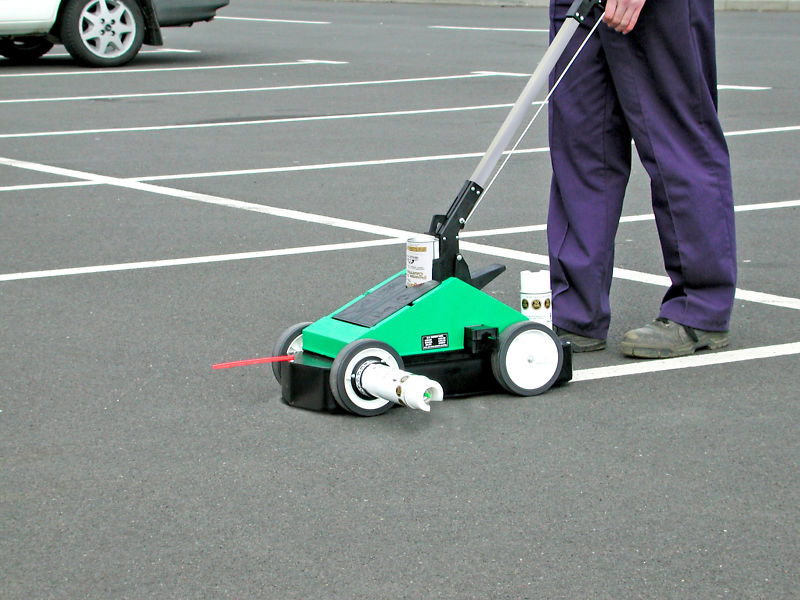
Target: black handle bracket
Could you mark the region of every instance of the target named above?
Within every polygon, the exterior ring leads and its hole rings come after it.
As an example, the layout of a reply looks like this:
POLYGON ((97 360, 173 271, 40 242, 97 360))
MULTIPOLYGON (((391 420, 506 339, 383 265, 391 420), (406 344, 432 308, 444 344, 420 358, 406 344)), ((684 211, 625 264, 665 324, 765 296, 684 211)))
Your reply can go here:
POLYGON ((601 9, 605 9, 605 0, 575 0, 568 10, 566 16, 568 18, 573 18, 583 25, 586 19, 594 7, 598 5, 601 9))

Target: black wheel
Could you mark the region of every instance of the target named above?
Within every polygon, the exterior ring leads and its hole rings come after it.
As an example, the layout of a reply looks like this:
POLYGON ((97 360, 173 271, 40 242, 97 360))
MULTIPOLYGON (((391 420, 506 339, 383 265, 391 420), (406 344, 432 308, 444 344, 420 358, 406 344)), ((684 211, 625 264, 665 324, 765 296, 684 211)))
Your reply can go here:
MULTIPOLYGON (((281 333, 274 346, 272 356, 281 356, 292 355, 303 350, 302 332, 311 322, 303 322, 291 326, 281 333)), ((272 367, 275 378, 280 384, 281 378, 281 363, 277 362, 273 362, 272 367)))
POLYGON ((531 396, 543 393, 551 387, 558 377, 562 367, 564 358, 560 340, 551 329, 537 322, 525 321, 511 324, 501 333, 497 350, 493 352, 491 362, 494 375, 499 384, 508 392, 523 396, 531 396))
POLYGON ((28 63, 36 60, 48 52, 53 47, 53 43, 43 37, 33 36, 0 39, 0 55, 1 55, 16 63, 28 63))
POLYGON ((140 7, 135 0, 69 0, 64 12, 61 27, 61 40, 71 55, 80 62, 89 66, 106 67, 123 65, 135 57, 142 45, 144 37, 144 21, 140 7))
POLYGON ((403 369, 403 360, 392 347, 385 343, 371 339, 361 339, 350 343, 341 350, 334 360, 330 372, 330 386, 335 400, 346 411, 362 416, 374 416, 385 413, 395 405, 390 401, 372 396, 357 387, 356 380, 359 369, 371 363, 381 363, 399 369, 403 369))

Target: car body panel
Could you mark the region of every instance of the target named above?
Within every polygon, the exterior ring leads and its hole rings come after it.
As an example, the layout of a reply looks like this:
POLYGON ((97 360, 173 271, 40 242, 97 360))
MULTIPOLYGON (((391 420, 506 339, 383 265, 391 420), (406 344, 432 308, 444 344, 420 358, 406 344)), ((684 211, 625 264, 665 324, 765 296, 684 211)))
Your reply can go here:
POLYGON ((0 0, 0 34, 45 34, 51 29, 57 18, 60 0, 0 0))
MULTIPOLYGON (((65 0, 0 0, 0 35, 11 36, 43 35, 53 33, 52 29, 57 22, 60 4, 65 4, 65 0)), ((161 27, 188 25, 198 21, 208 21, 214 18, 217 10, 229 4, 229 0, 138 0, 147 21, 154 16, 157 24, 148 22, 148 29, 152 30, 161 27)), ((155 38, 145 39, 146 43, 152 43, 155 38)))
POLYGON ((229 0, 153 0, 159 24, 163 27, 186 25, 199 21, 207 21, 213 19, 217 10, 229 4, 229 0))

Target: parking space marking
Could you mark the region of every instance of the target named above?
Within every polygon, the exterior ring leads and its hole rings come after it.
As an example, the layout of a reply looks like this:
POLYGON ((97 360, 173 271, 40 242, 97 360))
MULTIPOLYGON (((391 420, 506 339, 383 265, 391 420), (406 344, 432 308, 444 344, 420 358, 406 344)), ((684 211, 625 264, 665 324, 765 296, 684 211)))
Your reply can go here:
POLYGON ((768 91, 773 89, 772 87, 758 86, 752 86, 732 85, 720 84, 716 87, 721 91, 725 90, 744 91, 768 91))
POLYGON ((137 93, 52 97, 5 99, 0 100, 0 104, 12 104, 103 100, 179 96, 192 96, 222 94, 283 91, 348 87, 370 86, 441 81, 470 79, 503 76, 503 74, 490 72, 474 72, 467 74, 451 75, 397 79, 377 80, 289 85, 262 87, 200 90, 160 92, 147 92, 137 93))
POLYGON ((759 134, 772 133, 779 133, 800 131, 800 125, 793 125, 789 126, 777 127, 758 129, 743 130, 726 133, 725 136, 730 137, 759 134))
POLYGON ((311 223, 324 225, 394 238, 407 236, 409 232, 403 230, 316 214, 265 205, 161 186, 139 181, 102 175, 81 171, 8 158, 0 156, 0 165, 12 167, 54 175, 91 181, 102 184, 219 206, 255 212, 311 223))
POLYGON ((226 122, 214 122, 191 124, 142 126, 137 127, 70 130, 42 132, 28 132, 8 134, 0 134, 0 139, 25 138, 65 136, 112 133, 124 133, 177 130, 264 125, 303 122, 326 121, 391 117, 483 110, 511 107, 511 104, 500 104, 496 105, 487 105, 393 111, 365 113, 354 113, 266 119, 260 119, 226 122))
MULTIPOLYGON (((128 180, 144 182, 165 181, 263 174, 273 174, 359 167, 372 166, 384 166, 420 162, 431 162, 449 160, 481 158, 484 152, 474 152, 470 153, 408 157, 392 159, 382 159, 301 165, 296 165, 284 167, 270 167, 221 171, 185 173, 124 178, 128 180)), ((104 182, 90 180, 33 184, 24 184, 0 187, 0 192, 87 186, 97 185, 104 182)), ((545 147, 537 148, 513 150, 513 155, 549 152, 549 148, 545 147)), ((512 153, 507 150, 504 154, 512 153)))
POLYGON ((178 67, 130 68, 114 69, 89 69, 70 71, 27 72, 23 73, 0 73, 0 78, 52 77, 69 76, 79 76, 151 73, 185 71, 201 71, 235 69, 263 68, 281 66, 311 65, 316 64, 343 65, 348 63, 344 61, 313 59, 304 59, 295 61, 267 63, 256 63, 225 65, 205 65, 178 67))
POLYGON ((579 382, 616 377, 627 376, 715 365, 800 354, 800 342, 783 344, 703 354, 667 359, 639 361, 625 364, 579 370, 573 373, 572 382, 579 382))
POLYGON ((497 32, 512 32, 535 33, 549 33, 549 29, 523 28, 482 27, 457 26, 433 25, 428 27, 429 29, 446 30, 484 31, 497 32))
MULTIPOLYGON (((456 154, 434 155, 344 162, 257 168, 204 172, 195 172, 125 178, 137 181, 145 182, 208 178, 264 174, 272 174, 373 166, 381 166, 410 163, 479 158, 483 156, 482 151, 456 154)), ((0 186, 0 191, 17 191, 98 185, 96 181, 83 180, 77 181, 0 186)), ((798 206, 798 199, 771 203, 760 203, 737 205, 735 211, 740 212, 751 210, 763 210, 769 208, 782 208, 798 206)), ((537 225, 498 229, 493 235, 504 233, 520 233, 536 230, 537 225)), ((504 152, 504 154, 521 154, 544 153, 549 151, 549 147, 538 147, 504 152)), ((634 219, 639 220, 652 220, 652 215, 624 216, 621 222, 630 222, 634 219)), ((464 232, 463 237, 475 237, 489 233, 464 232)))
MULTIPOLYGON (((410 231, 300 211, 247 202, 216 196, 161 186, 134 180, 113 177, 14 159, 0 157, 0 165, 96 182, 97 183, 220 206, 255 212, 311 223, 319 224, 388 237, 395 241, 406 239, 417 232, 410 231)), ((462 248, 496 257, 503 257, 521 261, 547 265, 549 261, 548 256, 471 242, 462 242, 462 248)), ((800 299, 792 298, 738 289, 735 294, 738 299, 780 307, 800 310, 800 299)), ((614 268, 613 276, 617 278, 665 287, 669 285, 669 277, 618 268, 614 268)))
MULTIPOLYGON (((200 54, 201 50, 168 48, 158 48, 154 49, 141 50, 136 54, 140 55, 147 54, 167 54, 171 53, 178 54, 200 54)), ((62 53, 48 53, 47 58, 71 58, 70 54, 66 52, 62 53)))
MULTIPOLYGON (((505 258, 547 266, 550 259, 545 255, 471 242, 463 242, 460 248, 495 257, 505 258)), ((794 298, 741 289, 737 287, 735 297, 740 300, 795 310, 800 310, 800 298, 794 298)), ((667 288, 671 282, 667 276, 652 274, 616 267, 613 270, 613 277, 615 278, 667 288)))
MULTIPOLYGON (((468 232, 461 232, 460 238, 481 237, 514 234, 542 231, 546 230, 546 224, 535 224, 537 225, 520 226, 468 232)), ((734 207, 734 212, 745 212, 785 208, 800 207, 800 200, 790 200, 788 201, 781 201, 738 205, 734 207)), ((647 221, 653 221, 655 218, 651 212, 646 214, 624 216, 620 218, 620 223, 627 223, 647 221)))
MULTIPOLYGON (((295 165, 284 167, 271 167, 237 170, 152 176, 135 178, 140 181, 165 181, 169 180, 235 176, 261 174, 272 174, 323 170, 372 166, 381 166, 422 162, 430 162, 479 158, 483 155, 483 151, 457 154, 433 155, 387 159, 380 159, 357 161, 349 161, 334 163, 325 163, 302 165, 295 165)), ((547 153, 550 149, 546 147, 522 149, 514 150, 513 154, 547 153)), ((510 150, 503 153, 509 154, 510 150)))
POLYGON ((276 23, 283 24, 296 24, 319 25, 327 25, 332 24, 328 21, 293 20, 244 17, 222 16, 217 16, 214 20, 229 21, 260 22, 276 23))
POLYGON ((0 274, 0 282, 5 282, 103 273, 193 265, 266 258, 349 250, 405 243, 405 239, 386 238, 381 240, 376 240, 297 247, 263 251, 257 251, 216 255, 145 261, 81 267, 56 269, 4 274, 0 274))
MULTIPOLYGON (((266 119, 256 119, 240 121, 187 124, 160 125, 128 127, 49 131, 9 133, 0 134, 0 139, 10 139, 104 134, 178 130, 246 126, 268 125, 288 123, 378 118, 476 111, 509 108, 513 104, 497 104, 389 111, 361 113, 352 113, 266 119)), ((738 131, 725 133, 726 137, 772 133, 800 131, 800 125, 738 131)))

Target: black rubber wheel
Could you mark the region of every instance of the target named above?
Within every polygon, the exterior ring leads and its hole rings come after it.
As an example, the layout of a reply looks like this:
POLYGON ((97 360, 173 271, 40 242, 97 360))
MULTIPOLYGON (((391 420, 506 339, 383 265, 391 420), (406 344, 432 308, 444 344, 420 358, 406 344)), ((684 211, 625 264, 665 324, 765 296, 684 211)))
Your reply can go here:
POLYGON ((491 360, 492 370, 497 381, 508 392, 522 396, 531 396, 541 394, 550 388, 556 381, 562 368, 564 359, 562 345, 557 335, 545 325, 530 321, 521 321, 508 326, 500 335, 498 349, 493 352, 491 360))
POLYGON ((43 37, 35 36, 25 36, 23 37, 0 39, 0 55, 1 55, 16 63, 24 64, 36 61, 53 47, 53 43, 43 37))
MULTIPOLYGON (((272 356, 283 356, 295 354, 303 350, 302 332, 311 322, 303 322, 291 326, 282 332, 274 344, 272 356)), ((273 362, 272 367, 275 378, 280 384, 281 380, 281 362, 273 362)))
POLYGON ((62 19, 61 28, 61 40, 68 51, 77 61, 92 67, 106 67, 119 66, 130 62, 137 54, 142 46, 145 30, 144 21, 140 7, 135 0, 68 0, 62 19))
POLYGON ((361 339, 350 343, 341 350, 334 360, 330 372, 330 385, 333 396, 339 406, 348 412, 361 416, 376 416, 386 412, 396 405, 393 402, 372 396, 358 389, 355 383, 356 375, 360 368, 370 363, 380 363, 403 370, 403 360, 394 349, 386 343, 371 339, 361 339))

